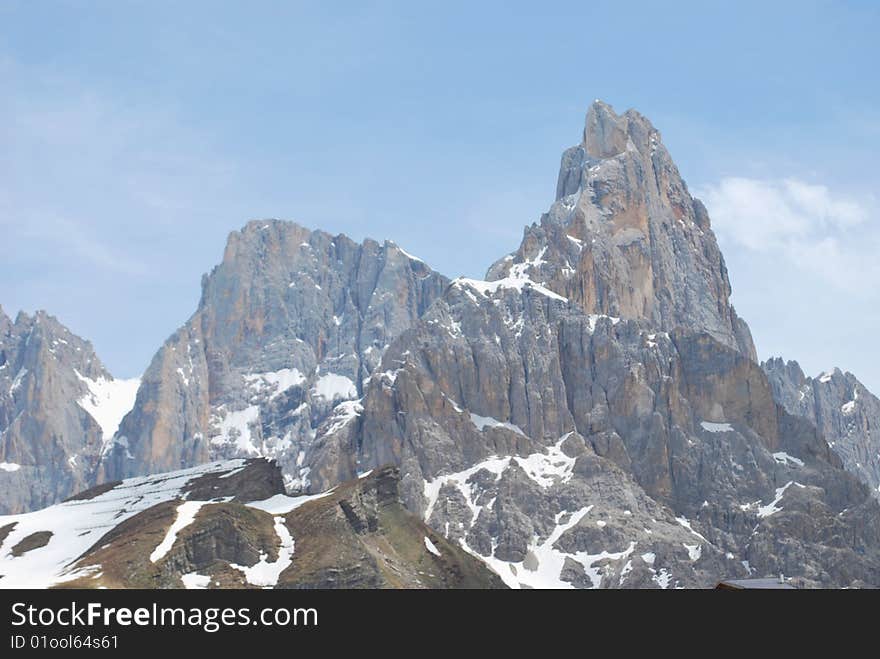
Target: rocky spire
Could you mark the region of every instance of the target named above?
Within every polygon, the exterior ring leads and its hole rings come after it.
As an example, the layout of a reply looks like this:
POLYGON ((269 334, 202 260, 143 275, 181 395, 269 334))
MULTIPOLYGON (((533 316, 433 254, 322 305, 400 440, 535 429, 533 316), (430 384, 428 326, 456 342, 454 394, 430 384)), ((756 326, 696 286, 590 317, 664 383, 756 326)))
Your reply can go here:
POLYGON ((632 109, 618 116, 610 106, 597 99, 588 110, 582 142, 563 153, 558 180, 556 200, 539 222, 526 228, 520 249, 491 266, 487 278, 493 280, 509 277, 512 272, 527 277, 582 306, 587 312, 646 321, 663 331, 681 327, 703 331, 755 360, 757 355, 747 326, 736 314, 729 300, 731 291, 727 271, 704 206, 690 194, 657 131, 647 119, 632 109))

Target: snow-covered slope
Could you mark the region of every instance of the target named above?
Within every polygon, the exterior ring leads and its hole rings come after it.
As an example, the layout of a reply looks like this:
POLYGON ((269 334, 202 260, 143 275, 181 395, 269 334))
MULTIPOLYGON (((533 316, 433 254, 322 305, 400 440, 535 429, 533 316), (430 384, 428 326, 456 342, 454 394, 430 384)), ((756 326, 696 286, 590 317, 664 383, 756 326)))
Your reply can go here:
POLYGON ((103 535, 127 519, 161 502, 187 498, 186 487, 196 479, 209 474, 230 474, 244 466, 246 460, 231 460, 202 465, 189 469, 160 475, 128 479, 102 494, 87 499, 71 500, 29 513, 0 517, 0 537, 5 536, 0 543, 0 588, 45 588, 81 577, 83 572, 69 569, 76 559, 91 548, 103 535), (42 546, 26 550, 27 545, 38 543, 46 533, 52 534, 42 546))
POLYGON ((83 376, 76 370, 76 375, 88 388, 88 393, 76 402, 98 423, 102 430, 104 446, 108 446, 116 432, 123 417, 131 410, 134 405, 140 382, 140 378, 126 379, 117 379, 101 377, 94 379, 83 376))

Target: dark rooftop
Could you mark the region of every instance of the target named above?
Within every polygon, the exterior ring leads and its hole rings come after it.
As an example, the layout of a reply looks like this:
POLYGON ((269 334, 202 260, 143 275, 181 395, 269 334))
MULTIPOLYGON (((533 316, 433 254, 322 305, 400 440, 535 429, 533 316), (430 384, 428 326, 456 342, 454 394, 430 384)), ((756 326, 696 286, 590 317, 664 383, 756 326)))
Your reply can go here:
POLYGON ((792 585, 779 578, 757 578, 755 579, 736 579, 721 581, 716 587, 716 589, 729 589, 733 590, 748 589, 797 589, 792 585))

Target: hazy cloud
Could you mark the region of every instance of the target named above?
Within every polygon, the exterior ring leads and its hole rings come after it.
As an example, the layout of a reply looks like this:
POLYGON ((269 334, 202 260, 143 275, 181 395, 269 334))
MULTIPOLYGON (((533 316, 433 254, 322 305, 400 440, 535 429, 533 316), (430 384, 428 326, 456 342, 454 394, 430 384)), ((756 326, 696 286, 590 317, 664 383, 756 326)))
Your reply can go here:
POLYGON ((831 191, 827 186, 809 183, 793 178, 772 180, 730 177, 696 190, 708 208, 714 228, 722 244, 734 245, 775 258, 781 257, 840 287, 851 288, 867 276, 877 276, 880 272, 875 256, 880 237, 873 199, 857 198, 831 191))

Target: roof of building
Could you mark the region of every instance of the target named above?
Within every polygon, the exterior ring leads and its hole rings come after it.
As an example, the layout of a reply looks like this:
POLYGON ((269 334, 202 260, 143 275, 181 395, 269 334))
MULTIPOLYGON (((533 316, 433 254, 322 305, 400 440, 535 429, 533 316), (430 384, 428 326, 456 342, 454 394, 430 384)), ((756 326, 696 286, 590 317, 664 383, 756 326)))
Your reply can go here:
POLYGON ((793 585, 777 578, 758 578, 754 579, 735 579, 722 581, 715 587, 722 589, 797 589, 793 585))

